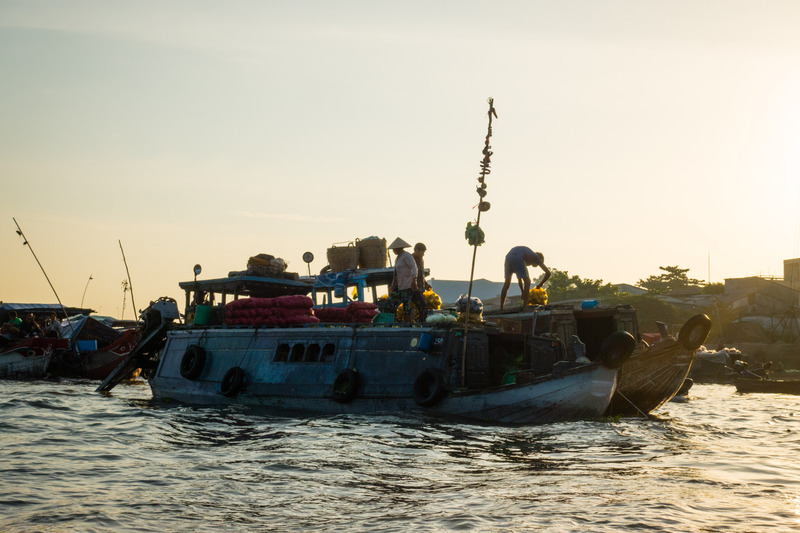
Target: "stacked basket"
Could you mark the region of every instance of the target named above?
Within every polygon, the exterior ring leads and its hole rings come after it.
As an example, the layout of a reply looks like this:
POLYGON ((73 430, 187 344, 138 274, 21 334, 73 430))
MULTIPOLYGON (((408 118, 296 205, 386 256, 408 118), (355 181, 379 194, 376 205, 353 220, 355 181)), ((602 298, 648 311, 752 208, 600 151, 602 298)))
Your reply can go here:
POLYGON ((352 241, 345 246, 336 246, 336 244, 327 249, 327 259, 332 272, 340 272, 345 270, 358 268, 359 258, 359 251, 352 241))
POLYGON ((361 240, 356 239, 356 247, 358 250, 358 262, 359 268, 385 268, 387 263, 387 250, 386 239, 372 236, 361 240))

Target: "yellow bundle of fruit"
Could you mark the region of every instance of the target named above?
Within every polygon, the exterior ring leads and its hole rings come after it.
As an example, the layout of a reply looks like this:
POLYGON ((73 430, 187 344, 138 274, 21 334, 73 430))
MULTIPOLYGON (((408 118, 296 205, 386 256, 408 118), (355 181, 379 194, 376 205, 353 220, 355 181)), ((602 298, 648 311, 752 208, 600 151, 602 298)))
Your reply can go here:
POLYGON ((406 320, 405 311, 405 304, 400 304, 397 308, 395 312, 395 321, 403 321, 407 320, 411 322, 416 322, 420 320, 420 315, 419 310, 416 305, 412 302, 409 303, 410 309, 410 318, 406 320))
POLYGON ((530 289, 528 299, 528 305, 546 305, 548 298, 547 291, 542 288, 534 288, 530 289))
POLYGON ((430 289, 423 292, 423 296, 427 310, 432 310, 441 309, 441 297, 430 289))

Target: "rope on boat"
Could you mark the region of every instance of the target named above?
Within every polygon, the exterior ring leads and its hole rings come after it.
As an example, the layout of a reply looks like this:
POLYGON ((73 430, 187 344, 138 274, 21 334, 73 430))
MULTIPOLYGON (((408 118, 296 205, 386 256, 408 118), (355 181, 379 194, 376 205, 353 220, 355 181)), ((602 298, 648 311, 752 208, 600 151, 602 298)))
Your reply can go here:
POLYGON ((649 418, 649 416, 640 409, 634 403, 618 390, 614 393, 619 395, 619 396, 629 403, 641 416, 645 418, 649 418))

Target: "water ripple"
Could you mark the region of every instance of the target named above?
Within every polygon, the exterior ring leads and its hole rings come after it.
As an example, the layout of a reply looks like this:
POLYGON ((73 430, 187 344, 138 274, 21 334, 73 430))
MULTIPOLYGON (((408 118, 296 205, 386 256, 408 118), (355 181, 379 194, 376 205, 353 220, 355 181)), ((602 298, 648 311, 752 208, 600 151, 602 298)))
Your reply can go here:
POLYGON ((689 402, 668 405, 651 419, 631 418, 613 422, 585 422, 518 428, 452 423, 400 415, 289 417, 238 407, 213 408, 155 404, 143 385, 120 386, 109 397, 92 392, 97 383, 76 381, 0 382, 0 530, 27 531, 278 531, 614 531, 634 529, 657 531, 789 531, 797 528, 800 514, 800 477, 794 466, 799 446, 793 436, 800 428, 796 398, 735 394, 731 386, 697 385, 689 402))

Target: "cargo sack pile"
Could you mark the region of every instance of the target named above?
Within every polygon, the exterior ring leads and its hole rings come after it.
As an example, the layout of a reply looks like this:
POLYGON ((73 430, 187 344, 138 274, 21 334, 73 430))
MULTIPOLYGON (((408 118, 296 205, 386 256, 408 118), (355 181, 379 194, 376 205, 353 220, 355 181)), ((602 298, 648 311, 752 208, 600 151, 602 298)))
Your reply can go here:
MULTIPOLYGON (((482 319, 483 303, 478 297, 472 297, 469 301, 469 317, 470 323, 480 323, 484 320, 482 319)), ((462 294, 456 302, 456 308, 459 314, 459 321, 463 321, 466 319, 467 303, 467 296, 462 294)))
POLYGON ((376 304, 368 302, 352 302, 346 307, 339 307, 319 308, 313 310, 315 315, 322 323, 371 323, 373 319, 379 312, 376 304))
POLYGON ((226 305, 225 324, 230 325, 262 326, 266 325, 279 326, 284 326, 308 324, 317 324, 320 320, 312 313, 313 300, 307 296, 294 295, 292 296, 281 296, 274 298, 246 298, 233 301, 226 305))
POLYGON ((247 265, 247 275, 255 276, 274 277, 282 273, 286 270, 287 264, 283 259, 267 254, 259 254, 249 258, 247 265))

